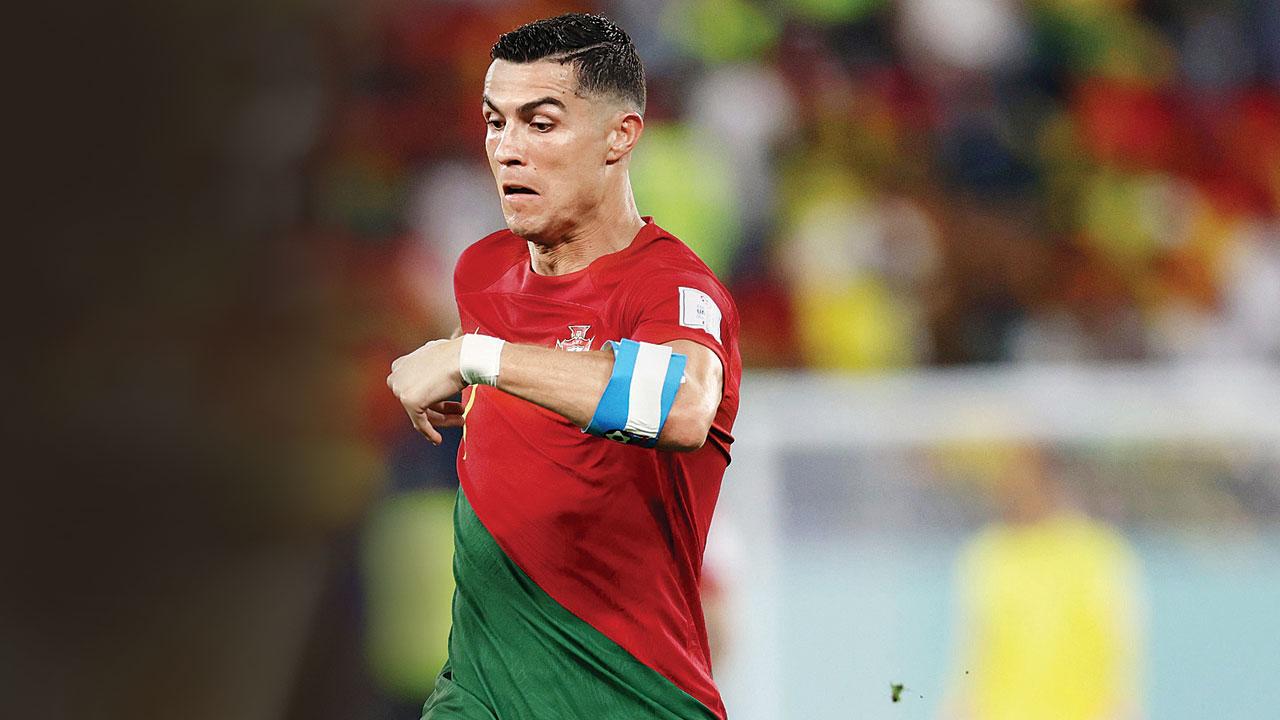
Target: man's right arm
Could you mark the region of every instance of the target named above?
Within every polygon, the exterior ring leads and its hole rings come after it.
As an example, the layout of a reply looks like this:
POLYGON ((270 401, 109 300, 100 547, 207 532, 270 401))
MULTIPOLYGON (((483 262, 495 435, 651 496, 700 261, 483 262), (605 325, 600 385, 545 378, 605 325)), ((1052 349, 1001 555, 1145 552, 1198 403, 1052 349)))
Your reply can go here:
MULTIPOLYGON (((497 367, 502 368, 493 383, 498 389, 559 414, 582 429, 590 425, 614 369, 615 357, 610 351, 570 353, 551 348, 513 343, 502 343, 497 367)), ((401 401, 417 429, 438 445, 441 439, 435 427, 460 425, 458 404, 444 401, 464 387, 460 366, 461 339, 432 341, 394 362, 387 384, 401 401)), ((671 345, 691 359, 682 384, 678 389, 666 423, 661 423, 657 446, 660 450, 691 451, 702 447, 721 398, 723 377, 719 359, 706 346, 686 340, 675 340, 671 345)))

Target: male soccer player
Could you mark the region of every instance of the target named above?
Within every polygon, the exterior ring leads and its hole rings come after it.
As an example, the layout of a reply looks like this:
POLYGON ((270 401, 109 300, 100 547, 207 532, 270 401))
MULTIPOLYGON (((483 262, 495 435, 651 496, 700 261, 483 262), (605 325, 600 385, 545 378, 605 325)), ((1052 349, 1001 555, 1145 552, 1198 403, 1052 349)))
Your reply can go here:
POLYGON ((628 35, 603 17, 573 14, 530 23, 502 36, 493 47, 483 95, 487 153, 508 227, 473 244, 457 263, 454 281, 462 328, 454 339, 432 341, 394 362, 388 382, 420 432, 438 444, 438 427, 464 427, 457 465, 462 485, 455 505, 455 594, 448 660, 424 709, 425 719, 724 718, 725 712, 713 679, 698 584, 706 536, 729 455, 740 377, 737 312, 725 288, 688 247, 637 212, 628 177, 629 156, 642 135, 645 88, 642 66, 628 35), (462 390, 462 403, 447 401, 462 390))

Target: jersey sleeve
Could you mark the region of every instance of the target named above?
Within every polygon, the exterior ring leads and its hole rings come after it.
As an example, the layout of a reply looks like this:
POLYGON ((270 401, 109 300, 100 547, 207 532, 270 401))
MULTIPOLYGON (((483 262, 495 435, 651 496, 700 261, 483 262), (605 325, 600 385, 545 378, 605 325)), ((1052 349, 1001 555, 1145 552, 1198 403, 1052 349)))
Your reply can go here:
POLYGON ((728 294, 710 273, 678 271, 651 275, 636 281, 630 294, 628 311, 631 321, 631 339, 653 343, 664 343, 676 340, 689 340, 706 346, 716 354, 726 372, 730 369, 728 348, 735 342, 737 327, 736 311, 728 294))

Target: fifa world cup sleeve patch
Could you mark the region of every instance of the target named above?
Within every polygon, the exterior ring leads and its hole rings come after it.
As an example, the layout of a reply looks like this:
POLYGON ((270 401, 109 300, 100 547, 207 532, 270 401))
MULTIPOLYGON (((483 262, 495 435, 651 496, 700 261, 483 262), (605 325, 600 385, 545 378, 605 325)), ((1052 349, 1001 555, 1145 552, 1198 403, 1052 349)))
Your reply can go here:
POLYGON ((712 299, 705 293, 697 289, 679 286, 680 314, 679 324, 685 327, 703 330, 715 338, 717 342, 721 342, 721 328, 722 316, 721 311, 712 299))

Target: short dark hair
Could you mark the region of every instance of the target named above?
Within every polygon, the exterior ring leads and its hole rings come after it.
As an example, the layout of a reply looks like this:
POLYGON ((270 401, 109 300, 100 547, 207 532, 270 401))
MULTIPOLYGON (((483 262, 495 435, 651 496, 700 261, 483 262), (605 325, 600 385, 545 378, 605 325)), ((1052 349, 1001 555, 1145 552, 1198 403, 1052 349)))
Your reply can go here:
POLYGON ((604 16, 584 13, 570 13, 528 23, 500 36, 491 49, 491 59, 520 63, 528 63, 546 59, 573 65, 580 90, 585 94, 598 93, 614 94, 634 105, 639 112, 644 112, 646 95, 644 70, 634 44, 624 31, 604 16))

